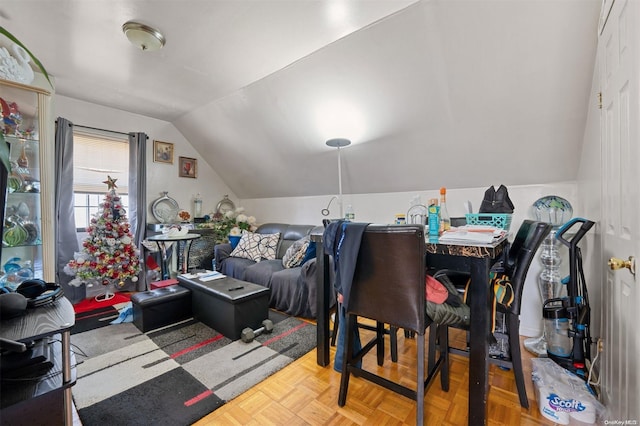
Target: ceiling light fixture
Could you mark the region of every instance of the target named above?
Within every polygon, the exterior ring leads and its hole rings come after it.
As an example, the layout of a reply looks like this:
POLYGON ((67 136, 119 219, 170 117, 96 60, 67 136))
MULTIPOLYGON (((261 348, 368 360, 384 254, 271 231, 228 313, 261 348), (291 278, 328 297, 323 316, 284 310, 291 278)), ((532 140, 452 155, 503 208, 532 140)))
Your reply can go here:
POLYGON ((153 51, 161 49, 165 44, 165 37, 156 29, 140 23, 132 21, 128 21, 121 27, 124 33, 132 44, 144 51, 153 51))

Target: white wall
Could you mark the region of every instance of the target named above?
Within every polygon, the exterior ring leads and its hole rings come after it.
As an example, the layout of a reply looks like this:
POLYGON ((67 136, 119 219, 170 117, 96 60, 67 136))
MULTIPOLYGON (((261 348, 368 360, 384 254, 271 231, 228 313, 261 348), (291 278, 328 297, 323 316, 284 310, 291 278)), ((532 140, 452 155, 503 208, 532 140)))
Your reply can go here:
MULTIPOLYGON (((262 199, 242 199, 239 204, 246 209, 247 213, 255 216, 259 223, 274 222, 305 224, 321 224, 323 217, 320 211, 328 205, 332 195, 327 196, 262 199)), ((344 206, 351 204, 355 211, 357 221, 377 223, 393 223, 396 214, 407 212, 412 198, 419 194, 424 203, 430 198, 439 198, 439 188, 417 192, 382 193, 376 194, 344 194, 344 206)), ((562 182, 554 184, 517 186, 508 187, 510 196, 516 207, 511 228, 515 232, 525 218, 535 219, 530 208, 536 200, 547 195, 558 195, 568 200, 574 207, 574 216, 584 216, 578 207, 577 186, 575 182, 562 182)), ((539 262, 534 261, 530 269, 523 294, 520 332, 526 336, 537 336, 541 334, 541 317, 542 303, 536 280, 542 269, 539 262)), ((464 202, 470 200, 476 213, 478 209, 486 188, 449 189, 447 198, 449 214, 453 217, 464 216, 464 202)), ((561 266, 561 276, 568 274, 567 248, 563 246, 559 250, 564 260, 561 266)), ((338 217, 339 208, 335 200, 331 206, 331 218, 338 217)))
POLYGON ((62 96, 56 95, 53 102, 53 117, 63 117, 78 125, 122 132, 145 132, 149 137, 147 144, 147 182, 148 222, 156 222, 149 207, 153 201, 161 196, 162 191, 168 191, 168 195, 176 200, 181 208, 193 213, 193 198, 199 192, 203 197, 203 213, 211 212, 226 193, 237 203, 236 197, 220 177, 200 156, 191 145, 171 123, 62 96), (153 162, 153 140, 174 143, 174 165, 153 162), (178 176, 178 156, 198 159, 197 179, 185 178, 178 176))
MULTIPOLYGON (((203 197, 203 212, 207 213, 214 210, 219 200, 226 194, 239 206, 245 207, 247 213, 256 217, 259 223, 276 222, 307 224, 321 224, 323 217, 320 210, 326 208, 333 195, 325 196, 238 200, 221 178, 200 156, 176 128, 170 123, 57 95, 54 99, 53 116, 66 118, 75 124, 122 132, 141 131, 148 134, 147 163, 147 200, 149 205, 165 191, 179 203, 180 207, 192 212, 192 198, 199 192, 203 197), (174 143, 174 164, 153 163, 153 139, 174 143), (198 179, 179 178, 177 162, 179 155, 198 159, 198 179)), ((516 230, 524 219, 533 217, 531 207, 534 201, 546 195, 558 195, 570 201, 574 207, 574 215, 590 218, 600 217, 593 212, 599 208, 599 186, 593 187, 600 181, 589 173, 599 171, 599 148, 593 146, 594 141, 585 139, 586 157, 582 159, 583 169, 580 185, 574 182, 561 182, 553 184, 516 186, 509 186, 510 196, 516 207, 511 230, 516 230)), ((344 206, 350 204, 355 208, 356 220, 376 223, 392 223, 396 214, 406 213, 414 196, 419 195, 425 204, 429 198, 439 198, 439 188, 424 191, 369 194, 344 194, 344 206)), ((535 337, 541 333, 541 302, 536 278, 541 270, 540 262, 534 262, 531 267, 523 295, 521 322, 521 334, 535 337)), ((448 209, 451 217, 464 216, 463 202, 470 200, 476 213, 486 188, 448 189, 448 209)), ((582 249, 585 256, 592 256, 594 243, 592 237, 586 241, 588 247, 582 249)), ((564 260, 560 274, 565 276, 568 265, 566 249, 560 248, 564 260)), ((331 219, 339 216, 339 206, 335 200, 331 203, 331 219)), ((149 221, 153 222, 153 217, 148 209, 149 221)), ((587 134, 598 134, 595 129, 587 134)))
POLYGON ((601 164, 600 119, 601 110, 597 106, 597 97, 600 90, 599 85, 600 76, 599 69, 596 62, 591 91, 591 96, 581 155, 578 177, 578 197, 580 201, 580 209, 585 212, 585 216, 597 224, 584 238, 584 244, 580 245, 583 256, 583 266, 590 299, 591 315, 591 334, 593 338, 598 337, 603 326, 601 322, 602 316, 601 308, 604 259, 603 258, 601 230, 600 225, 602 210, 602 168, 601 164))

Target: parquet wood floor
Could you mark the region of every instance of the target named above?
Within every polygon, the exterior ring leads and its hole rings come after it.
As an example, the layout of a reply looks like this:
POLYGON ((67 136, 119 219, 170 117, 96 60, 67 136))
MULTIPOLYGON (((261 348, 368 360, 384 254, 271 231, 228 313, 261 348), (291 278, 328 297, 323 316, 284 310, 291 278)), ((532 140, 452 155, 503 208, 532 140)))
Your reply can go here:
MULTIPOLYGON (((351 376, 346 406, 340 408, 337 403, 341 375, 334 371, 332 365, 323 368, 316 364, 316 351, 314 350, 197 422, 195 426, 224 425, 288 425, 415 425, 416 406, 414 401, 356 377, 351 376)), ((530 408, 526 410, 520 407, 513 373, 491 365, 489 374, 488 425, 551 425, 555 424, 540 415, 531 380, 531 354, 523 349, 523 359, 530 408)), ((450 391, 442 392, 438 378, 427 391, 425 402, 425 425, 467 425, 468 377, 468 359, 452 354, 451 359, 450 391)), ((408 383, 415 381, 416 340, 404 338, 403 333, 398 332, 399 362, 391 362, 388 347, 384 366, 379 368, 392 379, 401 378, 408 383)), ((375 350, 363 360, 370 366, 376 366, 375 350)), ((464 333, 451 339, 464 342, 464 333)), ((332 359, 336 348, 331 348, 332 359)), ((368 332, 363 330, 363 339, 368 332)))

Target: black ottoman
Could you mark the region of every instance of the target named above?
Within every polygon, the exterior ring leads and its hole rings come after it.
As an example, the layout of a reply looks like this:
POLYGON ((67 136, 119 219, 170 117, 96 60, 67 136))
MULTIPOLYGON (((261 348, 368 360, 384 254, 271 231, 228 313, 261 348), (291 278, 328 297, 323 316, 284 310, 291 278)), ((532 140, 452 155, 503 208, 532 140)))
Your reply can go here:
POLYGON ((191 298, 191 290, 178 285, 174 285, 138 293, 131 296, 131 300, 133 308, 133 321, 137 328, 144 332, 171 324, 192 317, 191 298))
POLYGON ((259 285, 227 277, 210 281, 203 282, 196 278, 190 279, 178 276, 179 283, 192 291, 192 301, 193 317, 233 340, 239 340, 242 330, 247 327, 254 329, 261 327, 264 320, 268 318, 268 312, 270 293, 270 289, 259 285))

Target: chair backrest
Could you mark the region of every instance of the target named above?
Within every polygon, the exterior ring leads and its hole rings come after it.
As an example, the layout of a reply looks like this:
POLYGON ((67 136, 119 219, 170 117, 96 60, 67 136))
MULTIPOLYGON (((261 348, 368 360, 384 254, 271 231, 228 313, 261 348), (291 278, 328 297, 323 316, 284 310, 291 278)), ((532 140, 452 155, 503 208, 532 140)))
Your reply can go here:
POLYGON ((425 244, 424 225, 369 225, 363 234, 354 274, 347 311, 371 319, 423 334, 426 328, 425 307, 425 281, 426 277, 425 258, 425 244))
POLYGON ((520 227, 507 253, 504 264, 505 272, 510 278, 514 293, 514 299, 508 311, 518 315, 520 314, 521 299, 524 285, 528 271, 537 250, 543 241, 551 231, 552 226, 547 223, 529 220, 525 220, 520 227))

